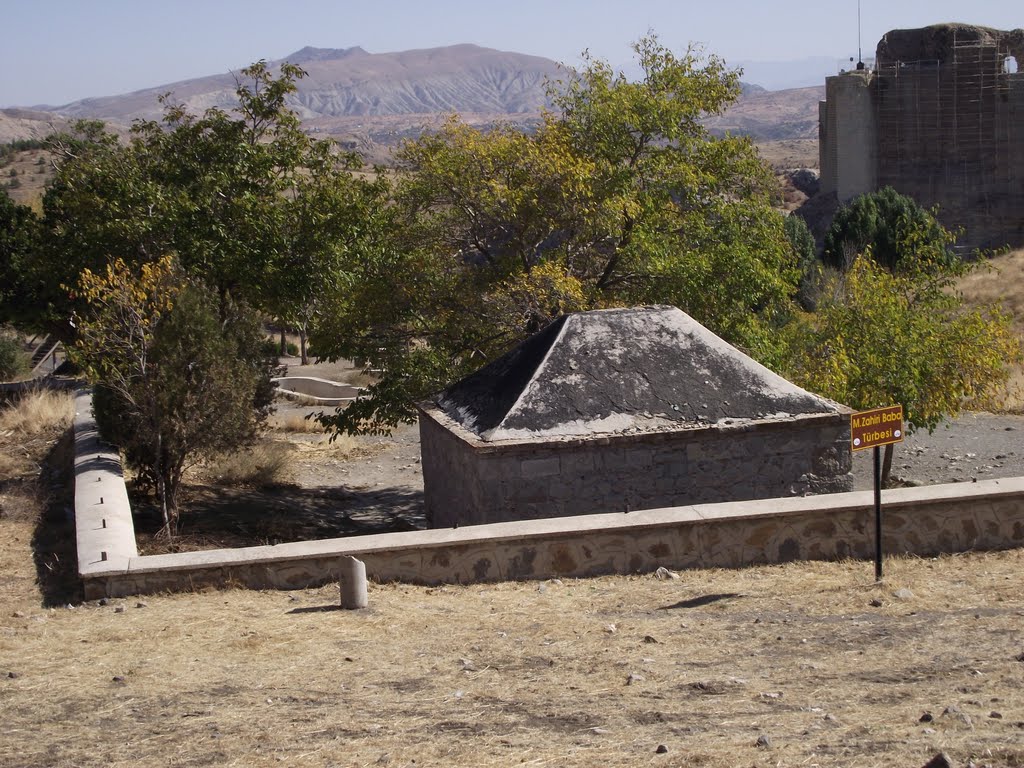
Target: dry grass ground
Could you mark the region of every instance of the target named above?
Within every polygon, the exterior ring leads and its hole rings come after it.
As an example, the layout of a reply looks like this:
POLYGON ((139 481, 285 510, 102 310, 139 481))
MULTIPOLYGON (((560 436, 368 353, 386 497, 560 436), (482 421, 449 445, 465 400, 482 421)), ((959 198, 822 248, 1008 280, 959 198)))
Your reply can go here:
MULTIPOLYGON (((990 260, 992 269, 979 270, 963 279, 959 286, 968 304, 977 305, 998 302, 1014 317, 1014 330, 1024 339, 1024 249, 1019 249, 990 260)), ((1007 412, 1024 413, 1024 365, 1018 365, 1013 368, 1008 386, 1006 402, 1004 408, 1007 412)))
POLYGON ((81 604, 67 575, 69 531, 56 478, 46 467, 61 447, 59 425, 30 438, 10 428, 0 431, 0 452, 27 446, 29 461, 0 475, 0 708, 4 735, 0 766, 272 766, 507 766, 920 766, 942 749, 959 765, 1024 765, 1024 596, 1020 588, 1024 551, 888 561, 885 584, 875 585, 869 563, 842 562, 683 573, 678 580, 643 576, 430 588, 397 584, 371 585, 368 611, 338 611, 336 587, 287 593, 228 590, 81 604), (35 494, 18 495, 30 483, 35 494))

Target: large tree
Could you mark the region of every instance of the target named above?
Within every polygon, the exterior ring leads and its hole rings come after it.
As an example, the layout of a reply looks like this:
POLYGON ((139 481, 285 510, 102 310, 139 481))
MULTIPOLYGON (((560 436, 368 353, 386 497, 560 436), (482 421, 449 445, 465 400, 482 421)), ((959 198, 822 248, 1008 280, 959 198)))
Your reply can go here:
POLYGON ((29 313, 32 303, 31 292, 25 279, 38 245, 39 233, 38 221, 30 207, 15 204, 4 190, 0 190, 0 324, 21 320, 29 313))
POLYGON ((73 285, 83 269, 100 270, 116 258, 130 265, 150 262, 175 252, 184 271, 214 288, 223 302, 241 300, 275 313, 290 315, 308 299, 296 286, 324 280, 320 256, 331 262, 336 252, 324 245, 304 249, 301 260, 296 258, 296 228, 312 231, 329 219, 320 240, 353 238, 363 223, 343 217, 359 211, 337 204, 328 211, 315 210, 304 216, 295 212, 298 200, 306 210, 323 203, 322 189, 335 188, 334 197, 358 197, 367 183, 350 174, 352 159, 333 142, 309 137, 285 101, 304 71, 286 62, 276 71, 261 61, 242 71, 236 91, 238 105, 232 112, 214 107, 197 117, 165 96, 163 120, 135 123, 125 144, 92 123, 80 124, 75 135, 54 137, 53 145, 60 167, 44 198, 44 246, 36 263, 39 306, 57 326, 73 311, 61 286, 73 285))
POLYGON ((368 397, 331 420, 338 429, 376 428, 413 417, 412 403, 499 354, 563 312, 636 303, 670 303, 678 306, 712 329, 764 359, 778 357, 772 330, 787 310, 795 279, 793 252, 784 234, 782 217, 772 209, 773 181, 747 139, 710 136, 700 119, 723 110, 739 95, 739 78, 718 59, 693 50, 677 56, 651 36, 634 45, 643 76, 634 82, 593 58, 551 89, 554 108, 531 134, 500 126, 484 132, 453 119, 439 131, 407 144, 400 153, 395 210, 401 241, 373 263, 363 263, 316 344, 321 353, 366 357, 385 372, 368 397))

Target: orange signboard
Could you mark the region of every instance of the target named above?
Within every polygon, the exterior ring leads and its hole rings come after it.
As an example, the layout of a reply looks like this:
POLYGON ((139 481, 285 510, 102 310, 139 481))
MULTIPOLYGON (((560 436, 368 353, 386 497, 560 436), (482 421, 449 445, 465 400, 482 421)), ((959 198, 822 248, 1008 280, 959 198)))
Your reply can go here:
POLYGON ((903 409, 901 405, 874 409, 851 414, 851 437, 852 447, 854 451, 901 442, 903 438, 903 409))

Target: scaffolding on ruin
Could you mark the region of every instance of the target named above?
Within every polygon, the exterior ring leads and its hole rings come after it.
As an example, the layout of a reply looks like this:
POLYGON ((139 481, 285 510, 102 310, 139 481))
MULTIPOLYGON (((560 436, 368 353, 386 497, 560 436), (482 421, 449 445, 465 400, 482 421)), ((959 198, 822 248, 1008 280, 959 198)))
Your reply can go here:
POLYGON ((981 40, 957 40, 955 34, 949 58, 943 60, 899 61, 876 68, 875 106, 878 137, 878 186, 895 185, 928 205, 941 201, 945 207, 958 200, 962 211, 950 210, 951 217, 969 226, 972 219, 996 217, 1008 199, 1020 196, 1022 168, 1013 148, 1021 133, 1013 125, 1010 93, 1011 75, 1003 70, 1009 52, 981 40))

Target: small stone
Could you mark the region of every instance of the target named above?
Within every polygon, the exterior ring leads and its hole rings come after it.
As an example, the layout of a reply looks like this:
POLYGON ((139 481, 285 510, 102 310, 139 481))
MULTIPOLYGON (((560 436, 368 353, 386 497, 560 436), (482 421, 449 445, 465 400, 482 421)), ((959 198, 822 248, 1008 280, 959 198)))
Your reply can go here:
POLYGON ((142 602, 137 602, 135 606, 135 608, 140 609, 146 608, 148 607, 146 603, 142 602))
POLYGON ((659 567, 655 572, 655 577, 660 580, 676 580, 680 578, 679 574, 664 567, 659 567))
POLYGON ((869 605, 872 607, 883 607, 883 602, 879 598, 875 598, 870 601, 869 605))
POLYGON ((914 598, 914 593, 910 589, 902 588, 897 590, 893 594, 895 598, 902 600, 909 600, 914 598))
POLYGON ((997 711, 991 711, 989 714, 989 718, 994 719, 1002 719, 1003 717, 1002 713, 1001 713, 997 711))
POLYGON ((834 715, 830 713, 826 713, 823 717, 823 721, 824 720, 828 722, 835 722, 838 720, 837 719, 834 715))
POLYGON ((114 676, 111 681, 117 684, 124 684, 126 679, 122 676, 114 676))
POLYGON ((543 583, 539 583, 537 587, 537 591, 540 593, 543 593, 547 591, 547 585, 543 583))
POLYGON ((107 598, 102 598, 98 600, 97 604, 102 607, 108 605, 108 601, 107 598))
POLYGON ((617 628, 615 624, 611 623, 604 627, 604 631, 609 634, 614 634, 617 632, 617 628))
POLYGON ((756 746, 760 748, 764 748, 769 749, 772 747, 772 742, 769 736, 763 734, 758 737, 756 742, 756 746))
POLYGON ((936 733, 936 730, 932 728, 926 728, 922 730, 922 733, 926 735, 932 735, 936 733))
POLYGON ((1024 662, 1024 652, 1022 652, 1014 657, 1015 660, 1019 662, 1024 662))
POLYGON ((113 609, 115 613, 123 613, 125 609, 124 610, 124 606, 117 606, 113 609))
POLYGON ((953 764, 950 758, 944 753, 939 753, 921 768, 953 768, 953 764))
POLYGON ((462 670, 469 672, 477 671, 477 669, 473 662, 470 659, 462 658, 459 660, 462 666, 462 670))
POLYGON ((637 682, 641 682, 645 680, 645 676, 635 673, 630 673, 627 678, 626 685, 631 685, 637 682))
POLYGON ((659 744, 655 750, 656 754, 667 754, 668 750, 667 746, 663 744, 659 744))
POLYGON ((599 727, 594 727, 589 729, 591 733, 598 735, 604 735, 609 733, 610 731, 606 729, 599 727))
POLYGON ((14 611, 12 615, 13 618, 24 618, 25 616, 24 612, 18 611, 14 611))
POLYGON ((657 639, 650 635, 646 635, 643 640, 644 643, 649 644, 658 644, 659 642, 657 639))
POLYGON ((7 678, 10 679, 17 679, 20 677, 20 673, 13 671, 9 671, 7 674, 7 678))
POLYGON ((344 657, 344 659, 345 662, 352 662, 355 660, 351 657, 349 656, 344 657))
POLYGON ((929 712, 924 712, 919 719, 919 722, 925 723, 928 722, 933 722, 934 718, 933 714, 929 712))

